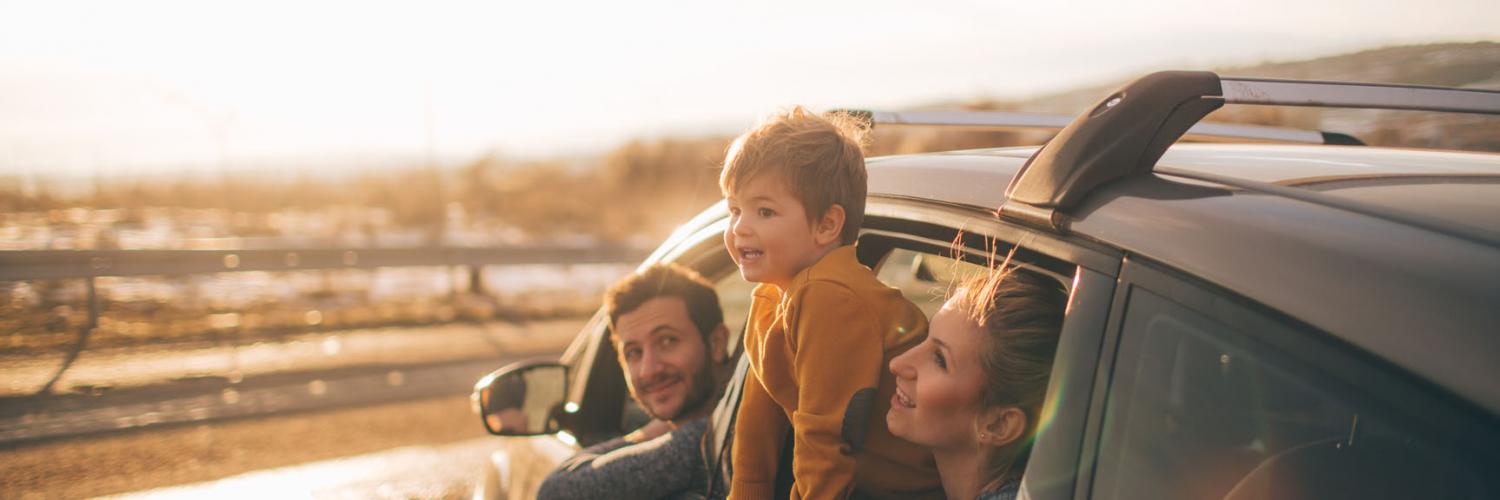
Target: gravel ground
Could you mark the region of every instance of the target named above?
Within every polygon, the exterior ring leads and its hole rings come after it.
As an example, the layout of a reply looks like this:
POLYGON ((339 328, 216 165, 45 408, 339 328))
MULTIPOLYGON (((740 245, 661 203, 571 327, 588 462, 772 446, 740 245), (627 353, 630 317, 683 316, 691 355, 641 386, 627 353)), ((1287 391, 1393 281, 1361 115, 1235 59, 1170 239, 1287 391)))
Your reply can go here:
MULTIPOLYGON (((454 396, 381 405, 204 424, 29 444, 0 450, 0 498, 74 498, 107 495, 215 480, 265 469, 317 462, 409 446, 440 446, 487 436, 469 409, 467 396, 454 396)), ((384 487, 371 490, 369 482, 347 492, 309 491, 306 496, 460 498, 467 496, 472 483, 452 479, 469 477, 465 472, 445 478, 431 478, 439 484, 416 485, 425 480, 418 477, 392 477, 384 487), (391 489, 389 484, 400 484, 400 489, 391 489)), ((387 470, 431 470, 432 464, 398 465, 387 470)), ((475 462, 475 446, 466 444, 464 461, 475 462)), ((477 472, 478 462, 463 466, 477 472)), ((445 460, 431 456, 420 460, 445 460)))

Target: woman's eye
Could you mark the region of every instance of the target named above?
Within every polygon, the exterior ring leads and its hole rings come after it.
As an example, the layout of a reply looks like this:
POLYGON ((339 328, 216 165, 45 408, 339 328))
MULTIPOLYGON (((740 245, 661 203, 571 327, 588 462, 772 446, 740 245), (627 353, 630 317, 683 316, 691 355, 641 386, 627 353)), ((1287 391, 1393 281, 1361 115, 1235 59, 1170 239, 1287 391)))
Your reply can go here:
POLYGON ((947 362, 941 351, 934 349, 934 361, 941 369, 946 370, 948 366, 947 367, 947 362))
POLYGON ((757 212, 759 216, 766 217, 772 217, 775 213, 774 211, 768 208, 760 208, 757 212))

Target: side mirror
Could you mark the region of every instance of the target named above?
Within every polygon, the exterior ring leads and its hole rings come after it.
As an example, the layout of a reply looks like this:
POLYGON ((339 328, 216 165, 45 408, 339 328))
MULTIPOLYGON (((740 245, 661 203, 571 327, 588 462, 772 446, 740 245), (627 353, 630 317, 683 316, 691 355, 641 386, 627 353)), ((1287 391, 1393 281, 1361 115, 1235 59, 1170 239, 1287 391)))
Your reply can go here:
POLYGON ((552 362, 523 361, 501 368, 480 379, 475 385, 471 400, 487 431, 493 434, 505 436, 524 436, 556 433, 559 429, 558 417, 563 410, 567 381, 567 366, 552 362))

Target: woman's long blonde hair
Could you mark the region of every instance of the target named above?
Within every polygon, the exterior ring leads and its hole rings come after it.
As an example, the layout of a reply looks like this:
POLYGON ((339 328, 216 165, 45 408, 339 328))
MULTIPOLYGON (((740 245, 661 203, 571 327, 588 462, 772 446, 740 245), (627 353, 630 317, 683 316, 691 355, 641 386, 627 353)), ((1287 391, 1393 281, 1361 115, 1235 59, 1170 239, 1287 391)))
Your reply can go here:
POLYGON ((988 271, 968 279, 957 287, 953 299, 986 336, 979 352, 979 360, 987 380, 979 399, 980 411, 1005 406, 1020 408, 1026 416, 1026 427, 1020 438, 1004 446, 988 449, 982 455, 980 477, 986 492, 1018 478, 1024 470, 1036 433, 1068 298, 1065 288, 1057 280, 1043 274, 1011 265, 1014 249, 997 266, 991 257, 988 271))

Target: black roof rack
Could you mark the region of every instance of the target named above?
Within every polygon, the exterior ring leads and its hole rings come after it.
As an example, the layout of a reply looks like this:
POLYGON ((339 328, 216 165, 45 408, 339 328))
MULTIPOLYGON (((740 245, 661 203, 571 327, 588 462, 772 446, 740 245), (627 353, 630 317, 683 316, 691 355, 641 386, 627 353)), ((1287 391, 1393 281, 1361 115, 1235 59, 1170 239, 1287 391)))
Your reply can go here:
MULTIPOLYGON (((837 109, 830 112, 848 114, 858 117, 870 125, 951 127, 973 130, 1063 129, 1075 119, 1072 115, 1049 113, 984 111, 884 111, 845 109, 837 109)), ((1214 123, 1196 123, 1183 135, 1208 140, 1243 140, 1318 144, 1363 145, 1357 138, 1343 133, 1280 127, 1214 123)))
POLYGON ((1223 78, 1212 72, 1167 71, 1149 74, 1113 92, 1071 122, 1027 161, 1007 186, 1007 200, 1000 208, 1000 216, 1054 230, 1063 230, 1064 223, 1058 211, 1072 208, 1097 187, 1115 179, 1151 172, 1163 152, 1196 125, 1201 118, 1226 103, 1390 109, 1500 114, 1500 91, 1476 90, 1404 85, 1277 80, 1249 78, 1223 78))

